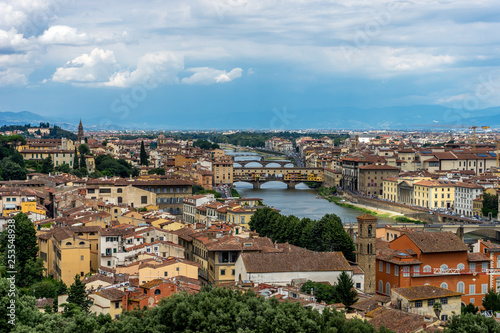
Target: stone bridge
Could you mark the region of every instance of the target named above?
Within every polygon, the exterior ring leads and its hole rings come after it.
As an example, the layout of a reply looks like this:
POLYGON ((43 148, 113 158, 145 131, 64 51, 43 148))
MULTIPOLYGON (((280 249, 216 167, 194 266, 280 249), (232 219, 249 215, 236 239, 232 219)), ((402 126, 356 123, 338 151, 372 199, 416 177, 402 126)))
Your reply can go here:
POLYGON ((233 182, 247 182, 252 184, 254 188, 258 189, 264 183, 272 181, 277 181, 285 183, 288 188, 295 188, 295 185, 302 182, 310 182, 323 183, 323 168, 308 168, 286 167, 257 167, 253 168, 239 167, 233 167, 233 182))
POLYGON ((258 161, 254 160, 252 161, 235 161, 234 164, 237 164, 241 166, 239 167, 246 167, 247 164, 252 163, 256 163, 261 165, 261 167, 265 168, 269 165, 272 164, 276 164, 283 168, 287 165, 292 164, 290 165, 294 166, 293 162, 289 161, 276 161, 268 160, 270 161, 262 160, 258 161))

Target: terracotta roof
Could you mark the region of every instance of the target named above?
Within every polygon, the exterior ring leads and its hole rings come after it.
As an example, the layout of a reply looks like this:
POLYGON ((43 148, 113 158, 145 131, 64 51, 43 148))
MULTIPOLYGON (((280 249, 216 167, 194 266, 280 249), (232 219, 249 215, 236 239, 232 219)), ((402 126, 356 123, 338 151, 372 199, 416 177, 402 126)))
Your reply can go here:
POLYGON ((404 231, 404 234, 408 236, 411 241, 424 253, 449 252, 456 252, 467 251, 468 249, 464 242, 452 232, 424 232, 408 231, 404 231))
POLYGON ((399 170, 399 168, 387 165, 381 165, 369 164, 371 165, 367 165, 359 167, 360 170, 396 170, 394 171, 399 170))
POLYGON ((347 271, 353 270, 341 252, 288 252, 286 253, 243 253, 241 256, 247 272, 252 273, 263 272, 261 273, 272 272, 324 271, 338 271, 342 270, 347 271))
POLYGON ((429 285, 425 285, 423 286, 414 286, 399 288, 393 288, 394 291, 398 293, 402 296, 411 301, 437 298, 446 297, 461 296, 462 293, 443 288, 438 287, 429 285))
POLYGON ((122 300, 122 297, 126 295, 126 293, 120 290, 112 288, 108 289, 104 289, 100 291, 95 293, 96 294, 112 301, 122 300))
POLYGON ((166 282, 161 279, 154 279, 156 280, 152 280, 141 285, 140 286, 141 288, 148 289, 158 286, 166 282))
POLYGON ((487 257, 482 253, 467 253, 467 260, 470 262, 488 262, 491 260, 487 257))
POLYGON ((384 307, 381 307, 366 314, 366 316, 374 318, 368 321, 378 329, 382 326, 392 331, 400 333, 408 333, 416 331, 423 328, 426 323, 424 317, 419 315, 406 312, 399 310, 392 309, 384 307))
POLYGON ((382 307, 377 300, 373 297, 367 299, 359 300, 354 304, 350 306, 352 308, 356 310, 365 312, 366 313, 370 312, 380 307, 382 307))

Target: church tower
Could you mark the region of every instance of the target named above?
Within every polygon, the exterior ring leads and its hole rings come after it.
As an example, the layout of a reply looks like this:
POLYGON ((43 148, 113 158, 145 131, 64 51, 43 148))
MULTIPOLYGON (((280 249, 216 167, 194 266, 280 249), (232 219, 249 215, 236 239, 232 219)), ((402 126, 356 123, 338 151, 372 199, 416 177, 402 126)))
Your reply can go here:
POLYGON ((364 291, 369 294, 374 294, 376 291, 376 234, 377 218, 374 216, 369 214, 365 214, 357 217, 358 225, 357 250, 357 261, 359 266, 364 272, 364 291))
POLYGON ((84 138, 83 126, 80 118, 80 122, 78 128, 78 142, 81 143, 84 138))

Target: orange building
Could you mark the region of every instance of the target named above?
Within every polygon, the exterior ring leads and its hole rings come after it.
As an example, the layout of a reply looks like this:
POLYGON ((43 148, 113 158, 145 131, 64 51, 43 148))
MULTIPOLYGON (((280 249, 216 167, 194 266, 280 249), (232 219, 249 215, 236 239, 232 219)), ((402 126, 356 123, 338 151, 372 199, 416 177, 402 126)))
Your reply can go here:
POLYGON ((156 279, 141 285, 133 291, 127 290, 125 295, 123 297, 122 303, 124 307, 124 311, 131 311, 137 309, 141 309, 145 306, 149 308, 156 307, 162 298, 169 297, 177 292, 176 284, 160 279, 156 279))
POLYGON ((463 293, 462 300, 465 305, 472 303, 477 306, 481 306, 483 297, 490 287, 490 276, 486 273, 490 266, 490 260, 482 253, 469 253, 468 248, 463 241, 451 232, 421 232, 405 230, 399 237, 389 242, 377 242, 376 270, 377 292, 386 295, 390 295, 391 288, 427 285, 435 286, 463 293))

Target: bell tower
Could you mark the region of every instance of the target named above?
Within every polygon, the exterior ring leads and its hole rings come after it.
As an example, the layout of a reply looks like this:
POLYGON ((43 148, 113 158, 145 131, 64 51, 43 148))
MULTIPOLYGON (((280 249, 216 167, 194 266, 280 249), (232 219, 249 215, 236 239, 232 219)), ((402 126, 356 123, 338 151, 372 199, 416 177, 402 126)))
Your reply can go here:
POLYGON ((374 294, 376 291, 376 234, 377 218, 374 216, 369 214, 365 214, 357 217, 358 225, 357 250, 357 261, 359 266, 364 272, 364 291, 369 294, 374 294))
POLYGON ((84 139, 83 124, 82 126, 81 118, 79 123, 78 130, 78 143, 81 144, 83 139, 84 139))

